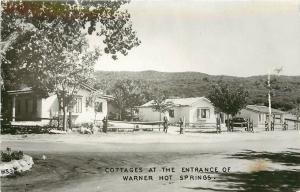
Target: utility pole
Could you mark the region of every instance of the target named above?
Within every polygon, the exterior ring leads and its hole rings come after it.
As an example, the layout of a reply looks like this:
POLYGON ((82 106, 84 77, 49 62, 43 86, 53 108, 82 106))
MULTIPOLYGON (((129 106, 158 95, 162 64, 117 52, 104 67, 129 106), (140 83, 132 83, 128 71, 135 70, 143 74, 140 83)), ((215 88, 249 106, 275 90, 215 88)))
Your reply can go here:
POLYGON ((299 123, 300 109, 300 101, 299 103, 297 102, 296 116, 296 128, 298 131, 299 127, 299 123))
MULTIPOLYGON (((267 84, 268 88, 268 105, 269 111, 268 109, 269 113, 268 126, 268 131, 271 130, 271 118, 272 114, 271 101, 271 89, 272 91, 271 84, 271 70, 269 70, 268 73, 268 80, 267 82, 268 86, 267 84)), ((282 71, 283 67, 279 67, 281 68, 275 68, 274 70, 277 74, 277 75, 282 71)))
POLYGON ((268 76, 268 90, 269 88, 268 93, 268 103, 269 111, 268 126, 268 131, 271 130, 271 117, 272 113, 271 102, 271 90, 270 75, 270 71, 269 69, 268 76))

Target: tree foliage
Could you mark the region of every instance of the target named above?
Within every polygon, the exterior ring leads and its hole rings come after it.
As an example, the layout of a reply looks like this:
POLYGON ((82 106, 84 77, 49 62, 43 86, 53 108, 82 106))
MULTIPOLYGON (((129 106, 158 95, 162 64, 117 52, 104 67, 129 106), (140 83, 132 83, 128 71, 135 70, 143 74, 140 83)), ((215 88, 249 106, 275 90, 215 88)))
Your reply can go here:
POLYGON ((142 81, 128 80, 124 80, 120 81, 117 81, 111 89, 111 92, 114 98, 114 101, 116 105, 120 112, 121 118, 126 114, 127 110, 130 110, 131 116, 132 118, 134 108, 143 104, 149 100, 149 94, 147 90, 147 85, 142 83, 140 82, 142 81))
POLYGON ((210 92, 208 97, 215 107, 222 112, 229 114, 233 116, 237 114, 239 110, 246 106, 247 102, 248 92, 242 87, 231 87, 227 84, 218 84, 213 86, 210 92))
MULTIPOLYGON (((130 20, 130 14, 125 10, 120 7, 128 1, 83 1, 79 4, 74 1, 2 1, 2 17, 1 34, 3 41, 7 40, 11 36, 19 32, 26 31, 26 33, 21 33, 2 58, 3 69, 2 73, 6 87, 13 85, 16 79, 21 79, 22 74, 29 74, 25 69, 30 65, 35 65, 38 69, 41 60, 46 60, 55 58, 56 60, 66 56, 66 52, 73 55, 73 51, 81 52, 86 43, 85 38, 89 33, 100 37, 99 42, 101 54, 110 54, 112 58, 117 59, 117 54, 120 53, 126 56, 130 49, 140 44, 135 32, 132 28, 132 24, 130 20), (31 30, 27 29, 29 24, 31 30), (59 53, 55 55, 52 51, 59 53), (22 60, 26 58, 27 61, 22 60)), ((76 55, 72 57, 76 59, 76 55)), ((56 63, 51 64, 56 66, 56 63)))
POLYGON ((22 31, 24 24, 29 23, 33 25, 38 30, 43 29, 47 25, 51 25, 53 29, 58 28, 63 31, 64 34, 72 34, 76 31, 87 28, 88 35, 94 33, 98 36, 104 36, 103 42, 105 45, 104 49, 105 53, 111 54, 113 58, 117 58, 117 53, 119 52, 126 55, 130 49, 140 44, 135 32, 132 28, 132 24, 130 20, 130 15, 128 11, 120 8, 124 4, 129 2, 125 0, 119 1, 83 1, 79 3, 75 3, 78 1, 2 1, 2 19, 1 34, 3 39, 5 39, 11 34, 18 30, 22 31), (58 26, 63 24, 63 29, 58 26))
MULTIPOLYGON (((203 96, 208 97, 210 89, 212 86, 218 83, 217 81, 221 76, 212 76, 196 72, 169 73, 152 71, 136 72, 119 72, 97 71, 95 74, 98 83, 105 82, 112 85, 115 83, 116 76, 121 80, 126 79, 139 80, 150 85, 148 86, 153 87, 158 85, 161 89, 169 92, 170 96, 181 97, 196 97, 203 96), (203 81, 205 77, 209 77, 209 82, 203 81)), ((263 86, 266 78, 266 76, 239 77, 223 76, 223 82, 237 87, 241 85, 247 90, 251 90, 247 99, 249 105, 250 104, 263 105, 268 102, 267 89, 263 86)), ((273 102, 282 101, 289 103, 293 103, 294 110, 297 106, 294 101, 300 94, 300 76, 278 76, 277 84, 282 88, 280 90, 276 90, 275 97, 272 98, 273 102), (285 90, 287 86, 291 90, 289 91, 285 90)), ((284 109, 287 107, 281 106, 277 109, 284 109)))
POLYGON ((161 119, 161 114, 164 113, 174 106, 174 103, 170 101, 166 100, 168 99, 168 95, 167 91, 164 91, 158 88, 154 88, 152 94, 153 101, 152 104, 152 109, 160 113, 160 121, 161 119))
POLYGON ((2 13, 1 35, 4 42, 9 41, 9 48, 2 54, 2 75, 5 89, 14 89, 21 83, 25 83, 30 86, 48 93, 54 92, 62 102, 65 116, 65 107, 69 105, 74 100, 74 96, 82 85, 93 80, 94 70, 94 65, 101 54, 109 54, 113 59, 117 59, 118 53, 126 55, 130 49, 140 44, 132 25, 128 11, 120 8, 124 4, 129 1, 1 1, 2 13), (96 35, 100 39, 96 48, 89 47, 87 35, 96 35))

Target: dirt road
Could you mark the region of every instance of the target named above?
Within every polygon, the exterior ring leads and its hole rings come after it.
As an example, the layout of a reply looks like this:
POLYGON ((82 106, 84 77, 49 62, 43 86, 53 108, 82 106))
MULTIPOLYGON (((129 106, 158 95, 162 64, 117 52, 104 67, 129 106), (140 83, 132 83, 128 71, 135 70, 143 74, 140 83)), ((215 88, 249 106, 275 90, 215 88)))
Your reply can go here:
POLYGON ((12 178, 2 179, 2 191, 82 191, 109 191, 113 192, 124 191, 184 191, 280 191, 295 191, 300 189, 300 172, 300 133, 296 131, 257 133, 236 133, 187 135, 181 136, 169 134, 157 133, 146 134, 142 133, 134 135, 130 134, 90 135, 39 135, 17 136, 2 136, 2 149, 8 146, 16 150, 21 150, 34 157, 35 164, 31 171, 12 178), (142 172, 129 172, 134 168, 140 168, 142 172), (124 181, 124 176, 132 176, 132 180, 124 181), (156 168, 155 172, 149 172, 150 168, 156 168), (209 172, 203 172, 205 168, 209 168, 209 172), (46 156, 46 160, 42 160, 42 155, 46 156), (134 176, 141 176, 136 181, 134 176), (198 172, 192 170, 198 167, 198 172), (212 168, 218 169, 216 173, 212 168), (125 173, 123 169, 128 169, 125 173))

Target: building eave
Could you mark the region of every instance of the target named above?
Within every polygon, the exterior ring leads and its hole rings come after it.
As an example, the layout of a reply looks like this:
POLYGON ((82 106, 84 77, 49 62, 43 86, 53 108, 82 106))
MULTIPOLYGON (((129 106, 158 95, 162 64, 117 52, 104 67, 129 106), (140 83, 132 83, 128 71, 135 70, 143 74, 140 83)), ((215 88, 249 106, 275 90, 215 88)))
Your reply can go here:
POLYGON ((29 88, 27 89, 14 90, 8 91, 6 92, 10 95, 23 94, 33 93, 31 92, 33 92, 32 88, 29 88))
POLYGON ((90 91, 98 91, 96 89, 85 83, 80 83, 81 86, 86 89, 90 91))
MULTIPOLYGON (((268 112, 257 110, 249 108, 245 108, 245 110, 247 110, 259 113, 268 114, 270 114, 268 112)), ((275 113, 273 108, 271 111, 272 114, 280 114, 281 115, 285 114, 285 112, 281 112, 275 111, 275 113)))

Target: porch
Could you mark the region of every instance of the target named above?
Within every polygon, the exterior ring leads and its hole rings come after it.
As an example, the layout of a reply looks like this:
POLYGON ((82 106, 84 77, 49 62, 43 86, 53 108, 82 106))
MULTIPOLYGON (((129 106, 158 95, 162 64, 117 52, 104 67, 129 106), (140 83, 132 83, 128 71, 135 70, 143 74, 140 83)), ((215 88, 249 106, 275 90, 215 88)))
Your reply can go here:
POLYGON ((11 122, 22 121, 40 121, 42 117, 42 108, 41 110, 42 99, 40 96, 33 92, 31 88, 24 88, 24 89, 9 91, 8 92, 9 97, 7 106, 9 110, 9 119, 11 122))

